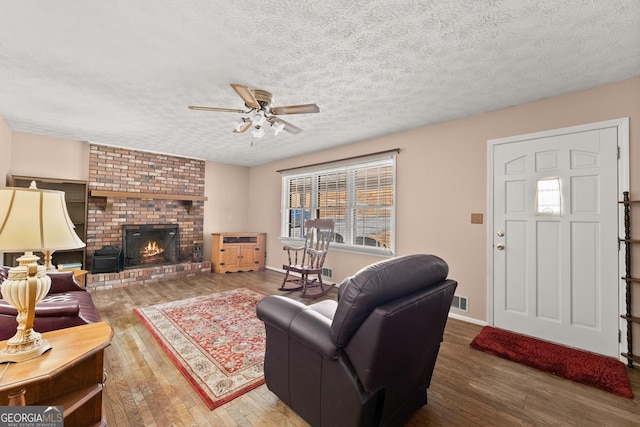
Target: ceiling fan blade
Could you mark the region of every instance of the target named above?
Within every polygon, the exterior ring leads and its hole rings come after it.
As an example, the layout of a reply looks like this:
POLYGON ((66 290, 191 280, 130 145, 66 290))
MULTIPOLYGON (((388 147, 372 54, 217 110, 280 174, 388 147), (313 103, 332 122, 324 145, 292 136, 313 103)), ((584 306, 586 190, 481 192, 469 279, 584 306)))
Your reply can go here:
POLYGON ((291 133, 296 134, 297 134, 303 131, 302 130, 296 126, 277 117, 271 117, 267 120, 271 123, 279 123, 283 125, 284 125, 284 130, 291 133))
POLYGON ((315 113, 319 113, 319 107, 315 104, 303 104, 301 105, 295 105, 276 107, 271 107, 271 113, 276 115, 297 114, 315 113))
POLYGON ((260 106, 254 95, 249 88, 243 85, 237 84, 231 84, 231 86, 243 100, 245 104, 249 107, 254 108, 260 108, 260 106))
POLYGON ((220 108, 214 107, 192 106, 187 107, 192 110, 212 111, 219 112, 231 112, 242 113, 246 113, 246 111, 238 109, 220 108))
POLYGON ((251 128, 252 123, 251 119, 247 118, 243 118, 244 123, 238 128, 234 129, 233 132, 234 133, 240 133, 245 132, 250 126, 251 128))

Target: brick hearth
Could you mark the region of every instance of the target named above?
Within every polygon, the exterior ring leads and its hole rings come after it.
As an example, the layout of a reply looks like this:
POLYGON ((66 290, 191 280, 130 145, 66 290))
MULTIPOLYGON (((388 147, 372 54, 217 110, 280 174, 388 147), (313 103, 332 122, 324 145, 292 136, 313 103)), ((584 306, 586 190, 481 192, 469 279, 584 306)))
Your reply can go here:
POLYGON ((157 282, 164 280, 191 277, 197 274, 206 273, 211 273, 211 265, 209 261, 198 263, 185 263, 152 267, 129 269, 116 273, 110 273, 88 274, 86 282, 86 287, 92 289, 107 289, 125 287, 134 284, 157 282))

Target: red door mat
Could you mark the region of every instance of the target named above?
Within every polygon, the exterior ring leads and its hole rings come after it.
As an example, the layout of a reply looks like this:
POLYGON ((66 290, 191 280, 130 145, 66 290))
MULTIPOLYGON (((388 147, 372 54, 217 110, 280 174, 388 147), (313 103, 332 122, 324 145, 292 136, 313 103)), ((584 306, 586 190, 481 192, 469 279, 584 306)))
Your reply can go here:
POLYGON ((587 385, 592 386, 628 398, 634 398, 625 364, 617 359, 583 351, 525 336, 501 329, 485 326, 469 345, 473 348, 556 375, 587 385))

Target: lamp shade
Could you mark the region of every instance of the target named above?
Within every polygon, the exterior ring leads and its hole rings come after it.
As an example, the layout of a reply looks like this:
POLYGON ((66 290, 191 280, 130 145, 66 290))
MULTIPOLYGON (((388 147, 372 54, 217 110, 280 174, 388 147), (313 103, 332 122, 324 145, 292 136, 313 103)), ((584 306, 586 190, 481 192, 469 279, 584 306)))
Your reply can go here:
POLYGON ((74 249, 84 247, 85 243, 79 238, 70 219, 66 208, 65 193, 61 191, 36 189, 34 182, 30 188, 5 187, 0 189, 0 250, 9 252, 74 249))

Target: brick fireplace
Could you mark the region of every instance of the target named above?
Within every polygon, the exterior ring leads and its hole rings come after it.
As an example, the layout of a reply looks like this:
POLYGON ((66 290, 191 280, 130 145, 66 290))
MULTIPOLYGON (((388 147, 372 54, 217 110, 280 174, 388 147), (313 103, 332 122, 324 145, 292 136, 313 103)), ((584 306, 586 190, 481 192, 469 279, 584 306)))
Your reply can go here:
POLYGON ((202 248, 204 215, 204 161, 103 145, 90 144, 89 181, 89 195, 87 217, 87 264, 91 267, 94 252, 106 246, 122 247, 124 234, 127 229, 149 230, 149 226, 161 224, 174 227, 177 231, 174 253, 170 262, 144 263, 126 268, 121 272, 90 274, 87 279, 87 288, 106 288, 126 286, 135 283, 144 283, 210 271, 210 263, 194 259, 194 254, 202 248))

